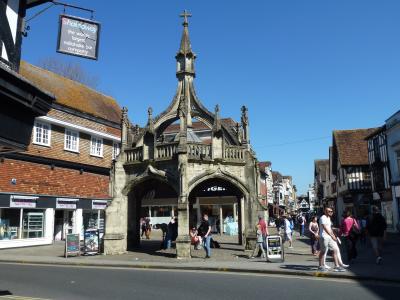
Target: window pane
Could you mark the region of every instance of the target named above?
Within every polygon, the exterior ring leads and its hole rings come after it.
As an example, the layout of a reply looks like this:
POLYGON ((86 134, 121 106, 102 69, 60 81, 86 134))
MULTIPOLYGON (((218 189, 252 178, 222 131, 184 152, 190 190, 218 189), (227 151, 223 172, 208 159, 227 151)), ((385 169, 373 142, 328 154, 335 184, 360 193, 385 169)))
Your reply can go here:
POLYGON ((23 238, 39 238, 43 237, 44 233, 44 211, 40 210, 25 210, 24 208, 23 215, 23 238))
POLYGON ((0 221, 0 240, 6 240, 17 239, 18 237, 19 226, 20 220, 20 209, 10 209, 6 208, 8 209, 3 209, 1 210, 0 221))

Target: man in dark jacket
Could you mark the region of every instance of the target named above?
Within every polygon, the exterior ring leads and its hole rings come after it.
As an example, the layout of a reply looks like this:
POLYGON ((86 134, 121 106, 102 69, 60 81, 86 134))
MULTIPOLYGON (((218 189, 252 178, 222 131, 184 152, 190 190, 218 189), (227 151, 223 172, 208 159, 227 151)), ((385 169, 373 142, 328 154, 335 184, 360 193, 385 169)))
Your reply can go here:
POLYGON ((367 231, 370 237, 371 242, 374 253, 376 257, 376 263, 379 264, 382 262, 382 255, 383 241, 386 234, 387 224, 385 219, 379 211, 378 207, 373 206, 372 211, 373 213, 367 224, 367 231))

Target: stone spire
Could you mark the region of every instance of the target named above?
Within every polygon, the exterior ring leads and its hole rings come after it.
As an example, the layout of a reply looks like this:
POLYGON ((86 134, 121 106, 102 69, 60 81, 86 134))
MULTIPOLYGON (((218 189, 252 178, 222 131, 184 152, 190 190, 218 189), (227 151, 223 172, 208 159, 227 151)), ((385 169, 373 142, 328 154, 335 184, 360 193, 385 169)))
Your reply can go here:
POLYGON ((177 62, 177 77, 179 78, 183 75, 190 75, 195 76, 194 65, 194 60, 196 57, 195 53, 192 50, 189 36, 188 25, 188 17, 193 16, 185 10, 180 16, 184 18, 184 22, 182 23, 183 29, 180 46, 176 56, 177 62))

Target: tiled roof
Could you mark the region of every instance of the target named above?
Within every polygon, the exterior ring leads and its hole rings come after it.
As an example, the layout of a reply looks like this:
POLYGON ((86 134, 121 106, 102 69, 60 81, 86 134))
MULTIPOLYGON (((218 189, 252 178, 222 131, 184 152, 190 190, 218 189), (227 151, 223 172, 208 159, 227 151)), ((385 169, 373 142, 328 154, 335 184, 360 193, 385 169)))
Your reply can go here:
POLYGON ((278 182, 282 180, 282 176, 279 172, 275 171, 272 171, 273 182, 276 183, 274 182, 278 182))
MULTIPOLYGON (((211 128, 210 128, 205 124, 203 122, 195 121, 196 122, 192 122, 192 127, 194 131, 209 130, 211 130, 211 128)), ((177 124, 175 123, 170 125, 165 129, 164 133, 175 133, 179 132, 180 128, 180 124, 177 124)), ((223 118, 225 119, 221 119, 221 123, 222 123, 226 126, 230 127, 234 127, 236 126, 236 122, 233 119, 229 118, 223 118)))
POLYGON ((318 174, 320 174, 321 178, 322 181, 326 181, 326 171, 329 167, 329 159, 319 159, 314 161, 315 169, 315 176, 318 174))
POLYGON ((333 133, 334 143, 337 148, 338 158, 342 166, 357 165, 368 165, 368 153, 367 142, 365 138, 372 133, 378 129, 376 128, 370 128, 366 129, 342 130, 335 130, 333 133))
POLYGON ((119 124, 121 119, 121 109, 115 99, 109 96, 104 95, 82 84, 41 68, 32 65, 24 61, 21 61, 20 70, 20 74, 27 79, 41 88, 54 94, 56 98, 55 103, 107 120, 114 122, 119 124))
MULTIPOLYGON (((207 130, 211 130, 207 125, 202 122, 200 122, 196 121, 198 122, 193 122, 192 125, 193 131, 207 130)), ((164 133, 178 133, 180 129, 180 124, 171 124, 165 129, 164 133)))

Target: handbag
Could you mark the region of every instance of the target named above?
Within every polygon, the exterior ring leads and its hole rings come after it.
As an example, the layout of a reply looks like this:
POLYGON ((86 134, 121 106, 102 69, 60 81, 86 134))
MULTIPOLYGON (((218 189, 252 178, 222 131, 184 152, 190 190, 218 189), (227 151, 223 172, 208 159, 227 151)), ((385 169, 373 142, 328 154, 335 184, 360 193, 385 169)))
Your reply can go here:
POLYGON ((353 218, 353 223, 351 228, 350 231, 350 235, 354 237, 358 237, 361 233, 361 231, 359 227, 357 227, 357 226, 354 219, 353 218))

